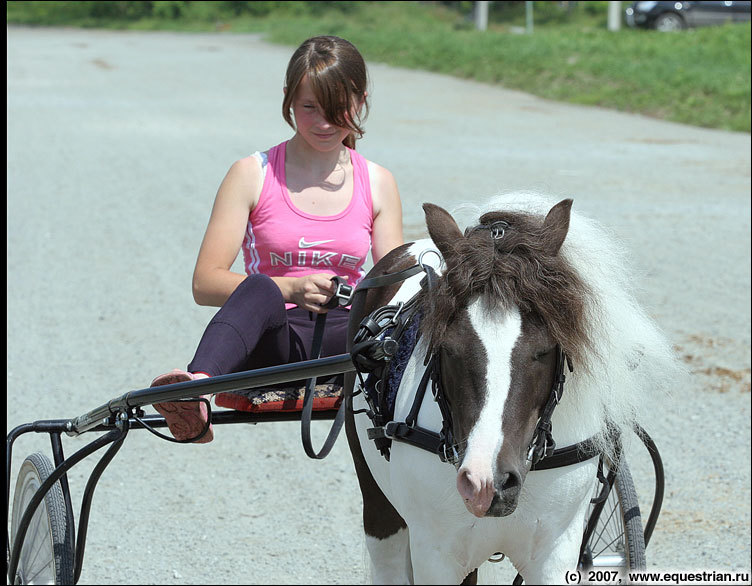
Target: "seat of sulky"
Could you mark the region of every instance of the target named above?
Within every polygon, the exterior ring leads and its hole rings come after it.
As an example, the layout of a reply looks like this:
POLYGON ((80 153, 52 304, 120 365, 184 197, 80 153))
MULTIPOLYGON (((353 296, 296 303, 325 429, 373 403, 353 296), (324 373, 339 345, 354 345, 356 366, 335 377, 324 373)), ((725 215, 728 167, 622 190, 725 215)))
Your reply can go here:
MULTIPOLYGON (((305 391, 305 385, 287 386, 257 388, 240 391, 235 391, 222 393, 215 395, 214 401, 217 406, 247 412, 263 413, 270 412, 293 412, 302 410, 305 391)), ((343 385, 335 383, 316 384, 314 391, 313 406, 313 411, 337 410, 342 402, 343 394, 343 385)))

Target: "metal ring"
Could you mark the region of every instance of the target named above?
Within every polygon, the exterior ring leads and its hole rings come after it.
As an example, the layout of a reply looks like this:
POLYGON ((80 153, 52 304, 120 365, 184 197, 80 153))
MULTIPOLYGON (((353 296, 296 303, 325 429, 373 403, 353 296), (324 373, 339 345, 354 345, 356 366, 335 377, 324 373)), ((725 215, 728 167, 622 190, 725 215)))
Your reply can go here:
POLYGON ((490 226, 491 235, 494 240, 500 239, 504 237, 506 227, 510 227, 508 223, 503 221, 499 221, 494 223, 490 226))
POLYGON ((491 563, 497 563, 502 562, 505 558, 506 557, 504 553, 500 552, 496 552, 491 556, 489 557, 487 561, 491 563))
POLYGON ((401 301, 398 304, 398 305, 397 309, 395 313, 392 317, 390 321, 391 325, 396 325, 397 323, 397 319, 404 307, 405 303, 401 301))
MULTIPOLYGON (((425 267, 423 263, 423 257, 428 253, 434 253, 439 258, 440 262, 439 269, 443 262, 443 258, 438 250, 434 249, 424 249, 420 254, 418 259, 418 263, 425 272, 425 267)), ((435 268, 433 266, 429 265, 431 268, 435 268)))

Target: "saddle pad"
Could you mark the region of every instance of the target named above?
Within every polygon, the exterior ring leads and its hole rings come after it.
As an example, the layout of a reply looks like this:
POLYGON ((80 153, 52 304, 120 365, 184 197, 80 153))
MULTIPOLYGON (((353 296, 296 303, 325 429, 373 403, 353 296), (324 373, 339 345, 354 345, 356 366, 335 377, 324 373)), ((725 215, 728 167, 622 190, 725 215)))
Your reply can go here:
MULTIPOLYGON (((217 406, 248 412, 287 412, 302 411, 305 390, 305 386, 297 387, 259 388, 236 392, 226 392, 215 395, 214 401, 217 406)), ((313 406, 313 411, 337 410, 342 400, 343 386, 330 382, 329 384, 317 384, 314 389, 313 406)))

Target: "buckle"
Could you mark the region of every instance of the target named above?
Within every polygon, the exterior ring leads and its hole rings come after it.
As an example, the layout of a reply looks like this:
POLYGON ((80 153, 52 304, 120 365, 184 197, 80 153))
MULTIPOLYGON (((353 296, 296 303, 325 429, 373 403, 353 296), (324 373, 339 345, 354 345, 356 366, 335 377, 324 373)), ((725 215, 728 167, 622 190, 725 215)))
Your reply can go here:
POLYGON ((556 443, 551 435, 552 434, 546 434, 546 444, 543 448, 543 458, 547 458, 553 454, 556 450, 556 443))
POLYGON ((451 445, 452 454, 447 454, 447 445, 445 442, 441 444, 439 452, 439 457, 442 462, 447 462, 452 464, 456 464, 459 459, 459 455, 454 444, 451 445))
POLYGON ((333 297, 337 298, 339 306, 346 306, 351 300, 353 292, 353 286, 347 284, 338 280, 336 290, 333 297))
POLYGON ((402 426, 406 426, 405 422, 389 421, 383 428, 385 436, 391 438, 395 438, 399 432, 402 426))
POLYGON ((528 452, 527 457, 527 461, 533 463, 537 462, 535 458, 537 449, 537 434, 531 442, 528 452))
POLYGON ((553 427, 550 422, 539 423, 538 428, 529 446, 527 457, 527 461, 535 464, 541 460, 552 455, 555 451, 556 445, 551 432, 553 427))

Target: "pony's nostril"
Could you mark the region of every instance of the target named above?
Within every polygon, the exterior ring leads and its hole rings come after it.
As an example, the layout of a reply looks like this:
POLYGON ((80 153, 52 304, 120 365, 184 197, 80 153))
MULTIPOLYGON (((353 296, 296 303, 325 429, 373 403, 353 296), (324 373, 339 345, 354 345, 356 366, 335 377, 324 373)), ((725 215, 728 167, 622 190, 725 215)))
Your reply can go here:
POLYGON ((457 490, 464 499, 473 499, 480 491, 481 485, 469 470, 463 470, 459 472, 457 479, 457 490))
POLYGON ((501 480, 500 486, 501 492, 518 489, 521 487, 521 480, 518 474, 514 472, 503 473, 501 480))

